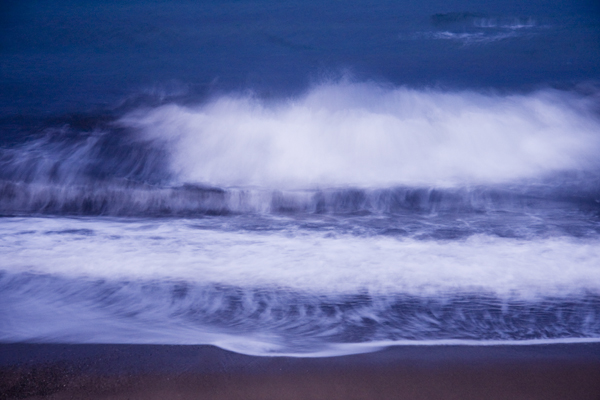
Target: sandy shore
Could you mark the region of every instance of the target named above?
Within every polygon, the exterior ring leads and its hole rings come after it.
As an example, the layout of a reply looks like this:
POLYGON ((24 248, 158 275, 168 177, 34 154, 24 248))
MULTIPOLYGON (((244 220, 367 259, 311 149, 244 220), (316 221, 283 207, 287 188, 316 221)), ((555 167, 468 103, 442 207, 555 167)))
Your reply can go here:
POLYGON ((473 346, 397 347, 373 353, 326 358, 253 357, 233 353, 209 346, 114 345, 10 344, 0 344, 0 399, 312 399, 600 399, 600 344, 477 347, 473 346))

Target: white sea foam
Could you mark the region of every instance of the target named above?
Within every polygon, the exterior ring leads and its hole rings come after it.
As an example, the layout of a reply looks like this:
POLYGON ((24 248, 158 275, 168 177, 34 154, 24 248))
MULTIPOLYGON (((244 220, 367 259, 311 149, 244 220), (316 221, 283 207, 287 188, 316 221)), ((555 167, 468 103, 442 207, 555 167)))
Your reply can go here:
POLYGON ((193 220, 126 221, 105 219, 27 218, 23 219, 4 219, 0 225, 0 269, 11 272, 32 271, 70 277, 88 277, 106 279, 181 279, 192 282, 224 284, 242 287, 278 287, 304 291, 331 293, 357 293, 365 290, 373 294, 405 293, 421 295, 460 291, 494 293, 500 296, 530 297, 560 295, 600 290, 600 245, 599 241, 558 237, 546 239, 522 240, 483 236, 474 236, 466 240, 438 241, 357 236, 306 231, 254 232, 197 229, 193 220))
POLYGON ((482 32, 466 33, 461 31, 461 33, 446 31, 429 34, 428 36, 434 39, 459 41, 466 45, 475 44, 489 43, 507 39, 516 37, 518 35, 514 32, 505 32, 490 34, 482 32))
POLYGON ((138 128, 144 137, 166 142, 170 150, 170 168, 182 181, 224 186, 258 186, 284 188, 297 188, 352 185, 362 187, 387 186, 401 184, 449 185, 471 183, 497 183, 540 177, 559 171, 596 168, 600 146, 600 123, 587 109, 585 101, 571 94, 550 90, 521 95, 500 95, 382 87, 374 84, 341 82, 316 86, 301 96, 281 101, 264 101, 249 95, 225 95, 197 107, 169 105, 133 113, 120 120, 123 125, 138 128))

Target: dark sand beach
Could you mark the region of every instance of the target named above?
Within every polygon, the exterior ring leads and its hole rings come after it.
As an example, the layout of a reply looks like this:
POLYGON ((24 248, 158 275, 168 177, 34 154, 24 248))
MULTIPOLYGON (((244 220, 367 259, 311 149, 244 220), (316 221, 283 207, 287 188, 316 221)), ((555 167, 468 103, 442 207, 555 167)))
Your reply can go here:
POLYGON ((378 352, 338 357, 318 358, 256 357, 233 353, 211 346, 21 344, 0 344, 0 399, 312 399, 600 399, 600 343, 522 346, 409 346, 389 348, 378 352))

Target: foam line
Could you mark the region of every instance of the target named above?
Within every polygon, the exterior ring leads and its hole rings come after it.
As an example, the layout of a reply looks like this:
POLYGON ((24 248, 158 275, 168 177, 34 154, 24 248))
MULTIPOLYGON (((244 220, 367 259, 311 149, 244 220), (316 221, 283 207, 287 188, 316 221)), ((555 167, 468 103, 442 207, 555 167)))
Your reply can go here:
POLYGON ((570 294, 585 291, 597 292, 600 287, 600 247, 597 239, 555 237, 526 240, 480 235, 474 235, 464 240, 445 241, 405 239, 383 236, 365 237, 333 232, 327 229, 320 231, 305 231, 293 228, 272 232, 207 229, 192 220, 127 221, 110 219, 82 220, 62 218, 14 218, 0 224, 0 250, 4 256, 0 263, 0 268, 13 272, 26 271, 103 279, 181 279, 192 282, 238 285, 242 287, 278 287, 332 293, 395 293, 432 294, 459 291, 491 292, 503 296, 532 297, 570 294))

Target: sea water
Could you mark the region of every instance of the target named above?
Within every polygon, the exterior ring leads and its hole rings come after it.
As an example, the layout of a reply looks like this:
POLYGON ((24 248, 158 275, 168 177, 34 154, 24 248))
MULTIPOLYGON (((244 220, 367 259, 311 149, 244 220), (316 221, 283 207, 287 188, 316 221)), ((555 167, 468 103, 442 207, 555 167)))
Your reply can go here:
POLYGON ((397 2, 145 1, 63 1, 53 2, 9 2, 2 4, 0 55, 0 342, 211 344, 246 354, 312 356, 356 353, 393 345, 516 344, 600 341, 600 49, 599 8, 594 2, 518 1, 397 2))

